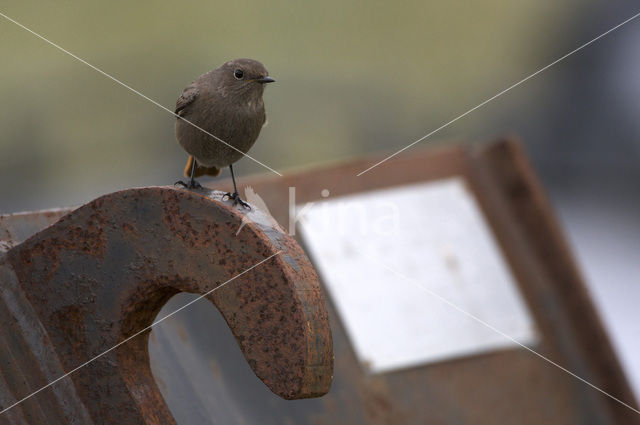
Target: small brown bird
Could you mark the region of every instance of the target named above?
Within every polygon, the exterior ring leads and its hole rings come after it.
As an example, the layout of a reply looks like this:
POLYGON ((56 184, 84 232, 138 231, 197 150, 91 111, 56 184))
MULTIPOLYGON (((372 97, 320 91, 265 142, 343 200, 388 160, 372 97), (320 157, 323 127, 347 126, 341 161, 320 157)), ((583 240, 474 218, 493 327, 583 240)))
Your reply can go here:
POLYGON ((242 158, 255 142, 266 120, 265 110, 263 100, 264 84, 276 81, 268 76, 268 71, 260 62, 250 59, 237 59, 225 63, 218 68, 201 75, 184 90, 177 100, 175 112, 178 116, 175 127, 176 138, 180 144, 190 155, 184 171, 185 176, 190 178, 188 182, 175 182, 189 188, 197 188, 202 187, 194 178, 204 175, 218 176, 222 167, 229 166, 234 186, 234 192, 224 195, 245 207, 250 207, 239 197, 232 164, 242 158))

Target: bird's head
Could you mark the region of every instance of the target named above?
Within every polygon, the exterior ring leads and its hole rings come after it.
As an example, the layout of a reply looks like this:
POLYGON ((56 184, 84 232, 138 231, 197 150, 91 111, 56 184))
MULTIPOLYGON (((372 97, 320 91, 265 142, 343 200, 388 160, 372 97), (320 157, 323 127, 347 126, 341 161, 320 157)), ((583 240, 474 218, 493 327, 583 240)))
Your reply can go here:
POLYGON ((224 63, 217 71, 225 92, 230 95, 245 98, 261 97, 264 90, 264 85, 275 81, 273 78, 269 77, 268 72, 261 62, 251 59, 235 59, 224 63))

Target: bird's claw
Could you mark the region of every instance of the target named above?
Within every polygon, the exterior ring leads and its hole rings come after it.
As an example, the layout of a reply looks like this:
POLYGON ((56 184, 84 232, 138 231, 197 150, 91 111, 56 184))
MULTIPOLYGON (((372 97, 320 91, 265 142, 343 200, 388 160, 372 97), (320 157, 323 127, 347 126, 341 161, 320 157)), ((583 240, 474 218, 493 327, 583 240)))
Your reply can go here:
POLYGON ((226 193, 222 196, 222 200, 233 200, 233 204, 234 206, 238 204, 239 204, 244 208, 251 211, 251 207, 248 203, 241 199, 237 191, 233 193, 228 192, 226 193))
POLYGON ((202 189, 203 187, 201 184, 194 179, 191 179, 186 183, 182 181, 178 181, 174 183, 174 186, 181 186, 187 189, 202 189))

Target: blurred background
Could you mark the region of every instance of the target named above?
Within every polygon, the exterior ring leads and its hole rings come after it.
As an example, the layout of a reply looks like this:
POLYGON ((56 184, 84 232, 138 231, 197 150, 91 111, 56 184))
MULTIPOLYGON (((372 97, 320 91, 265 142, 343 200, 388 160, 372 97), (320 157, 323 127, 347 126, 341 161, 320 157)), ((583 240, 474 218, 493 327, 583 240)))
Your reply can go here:
MULTIPOLYGON (((539 0, 464 2, 459 1, 367 2, 348 3, 330 0, 315 4, 299 2, 121 2, 71 1, 48 3, 3 2, 0 11, 171 109, 183 88, 197 76, 236 56, 262 60, 278 83, 269 86, 264 95, 269 121, 250 155, 279 171, 372 154, 392 153, 640 11, 636 1, 539 0)), ((524 143, 559 216, 599 310, 635 391, 640 394, 640 281, 640 17, 431 137, 420 145, 469 142, 482 143, 504 134, 517 135, 524 143)), ((84 203, 102 194, 128 187, 171 184, 180 177, 187 157, 173 138, 173 116, 0 17, 0 180, 0 214, 84 203)), ((238 176, 269 172, 246 158, 237 164, 238 176)))

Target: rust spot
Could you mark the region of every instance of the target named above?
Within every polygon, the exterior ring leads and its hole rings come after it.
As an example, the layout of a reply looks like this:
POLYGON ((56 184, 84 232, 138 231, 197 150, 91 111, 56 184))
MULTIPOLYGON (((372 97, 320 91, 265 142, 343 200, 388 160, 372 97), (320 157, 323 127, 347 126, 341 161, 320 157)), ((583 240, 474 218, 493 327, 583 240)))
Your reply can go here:
POLYGON ((121 226, 122 230, 127 233, 133 235, 137 232, 136 228, 132 225, 129 223, 125 222, 121 224, 121 226))

